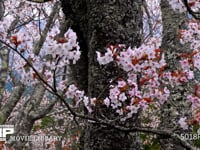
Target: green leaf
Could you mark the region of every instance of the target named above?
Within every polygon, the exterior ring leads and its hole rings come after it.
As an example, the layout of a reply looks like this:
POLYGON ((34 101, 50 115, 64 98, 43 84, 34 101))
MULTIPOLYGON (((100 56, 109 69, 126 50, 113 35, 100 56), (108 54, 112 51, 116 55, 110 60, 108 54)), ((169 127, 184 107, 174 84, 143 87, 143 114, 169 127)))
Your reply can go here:
POLYGON ((144 146, 144 150, 160 150, 161 148, 161 147, 157 138, 153 138, 152 140, 152 144, 145 144, 144 146))
POLYGON ((41 126, 39 125, 34 125, 33 127, 33 131, 38 131, 36 130, 41 129, 41 126))
POLYGON ((198 139, 194 141, 194 145, 197 147, 200 147, 200 139, 198 139))
POLYGON ((144 142, 147 138, 147 135, 145 133, 141 133, 140 136, 140 137, 144 142))
POLYGON ((42 118, 41 124, 41 128, 45 128, 54 124, 55 122, 54 118, 49 116, 45 116, 47 117, 42 118))
POLYGON ((196 124, 194 124, 193 127, 193 133, 195 133, 195 135, 200 127, 200 125, 196 124))

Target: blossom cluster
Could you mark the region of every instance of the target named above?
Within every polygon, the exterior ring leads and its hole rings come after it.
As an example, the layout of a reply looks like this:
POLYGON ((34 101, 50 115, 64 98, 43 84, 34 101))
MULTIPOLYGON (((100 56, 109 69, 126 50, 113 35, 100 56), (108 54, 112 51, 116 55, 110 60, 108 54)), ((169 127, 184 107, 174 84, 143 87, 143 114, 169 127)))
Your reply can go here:
POLYGON ((65 65, 67 65, 71 62, 76 63, 80 57, 80 50, 78 43, 76 42, 77 38, 75 33, 70 29, 65 33, 65 37, 62 39, 66 40, 62 43, 56 40, 52 39, 50 35, 47 38, 47 42, 45 42, 41 50, 40 51, 39 55, 34 54, 34 47, 33 43, 31 43, 32 40, 27 36, 25 31, 23 31, 23 35, 21 32, 17 32, 16 34, 11 37, 10 43, 13 47, 16 46, 18 50, 27 60, 28 61, 21 59, 19 55, 15 54, 14 55, 15 60, 19 60, 17 61, 13 65, 14 69, 20 74, 21 78, 24 83, 36 83, 39 75, 44 75, 44 80, 45 80, 51 84, 52 84, 53 80, 53 74, 54 70, 57 74, 65 65), (29 65, 27 61, 38 71, 38 75, 35 72, 29 65))
MULTIPOLYGON (((177 79, 182 82, 187 83, 189 80, 194 79, 195 83, 193 89, 194 90, 190 92, 192 93, 188 95, 187 96, 188 101, 193 105, 191 105, 192 113, 192 119, 190 119, 185 117, 181 117, 178 123, 180 124, 181 128, 186 129, 188 129, 189 125, 200 124, 200 113, 199 115, 200 101, 199 88, 198 81, 196 81, 195 77, 194 72, 198 72, 200 69, 200 39, 200 26, 199 21, 192 18, 191 19, 187 19, 189 20, 184 24, 186 25, 184 29, 180 29, 178 35, 179 40, 180 38, 180 43, 183 44, 189 45, 189 47, 184 49, 185 53, 180 53, 179 55, 180 61, 181 71, 173 72, 173 74, 169 73, 167 73, 170 81, 173 82, 177 79), (168 75, 171 74, 171 76, 168 75)), ((177 9, 181 12, 185 11, 186 9, 182 1, 170 0, 169 2, 173 9, 177 9)), ((195 12, 199 11, 200 6, 200 2, 195 0, 188 0, 187 3, 191 10, 195 12)), ((166 77, 166 72, 165 75, 166 77)))
POLYGON ((97 59, 101 65, 107 64, 113 61, 115 63, 127 73, 127 77, 119 78, 116 84, 111 85, 110 88, 109 96, 104 99, 104 103, 106 106, 116 110, 119 115, 125 115, 126 117, 121 119, 124 120, 132 117, 132 115, 138 112, 139 108, 146 109, 150 105, 156 104, 158 103, 163 104, 168 98, 170 94, 168 89, 167 84, 162 85, 160 84, 165 83, 163 77, 163 69, 166 65, 164 57, 162 50, 156 47, 151 43, 146 44, 142 44, 139 48, 129 48, 131 47, 126 48, 125 45, 120 44, 115 46, 109 45, 106 50, 106 52, 103 56, 100 52, 97 52, 97 59))
POLYGON ((168 0, 169 3, 173 10, 178 10, 180 12, 185 12, 186 11, 186 7, 185 6, 181 0, 168 0))
MULTIPOLYGON (((79 60, 81 52, 80 53, 80 48, 77 42, 77 37, 75 31, 74 33, 72 29, 69 29, 64 35, 64 37, 60 38, 56 40, 55 40, 50 36, 48 36, 46 40, 49 41, 44 43, 43 50, 45 51, 46 55, 52 55, 54 59, 57 57, 61 58, 66 61, 65 63, 69 64, 71 59, 73 61, 73 65, 74 64, 79 60)), ((64 66, 59 66, 62 67, 64 66)))
POLYGON ((199 11, 200 7, 200 1, 198 0, 188 0, 187 2, 189 7, 194 11, 197 12, 195 11, 199 11))
POLYGON ((179 33, 180 42, 183 44, 190 44, 190 49, 193 51, 189 53, 184 53, 179 56, 182 58, 181 63, 182 67, 191 68, 191 65, 197 69, 200 70, 200 49, 199 51, 200 45, 200 26, 199 22, 194 20, 190 20, 187 24, 187 29, 183 30, 180 30, 179 33))
MULTIPOLYGON (((200 26, 199 21, 192 19, 191 19, 186 23, 188 28, 179 30, 179 37, 181 44, 187 44, 191 47, 189 47, 190 51, 188 52, 179 54, 180 60, 180 64, 182 68, 188 76, 188 78, 195 79, 194 76, 194 72, 196 71, 197 73, 200 69, 200 44, 199 46, 200 40, 200 26)), ((200 124, 200 116, 199 112, 200 104, 200 95, 198 81, 196 81, 192 92, 191 90, 191 94, 187 96, 187 99, 191 102, 192 116, 193 114, 192 120, 186 121, 185 116, 184 119, 180 120, 181 127, 184 129, 188 128, 188 124, 200 124), (183 122, 185 121, 187 124, 187 125, 183 122)), ((195 4, 199 4, 196 0, 195 4)))
MULTIPOLYGON (((168 1, 170 5, 173 9, 174 10, 178 10, 180 12, 184 12, 186 11, 186 7, 182 0, 168 0, 168 1)), ((196 0, 187 0, 187 4, 189 8, 190 7, 191 10, 195 12, 198 12, 200 8, 200 1, 196 0)))
MULTIPOLYGON (((189 58, 183 60, 180 53, 180 66, 182 67, 177 70, 172 71, 167 69, 167 65, 165 61, 164 53, 157 45, 153 44, 156 41, 152 40, 147 43, 143 44, 137 48, 125 48, 125 45, 119 44, 113 45, 115 46, 110 45, 108 46, 104 55, 97 51, 97 59, 100 65, 104 65, 113 62, 119 67, 123 69, 127 74, 127 76, 118 79, 117 83, 110 86, 109 96, 104 99, 104 104, 108 107, 115 109, 118 114, 127 117, 125 117, 120 120, 126 120, 127 118, 131 118, 133 114, 137 113, 140 108, 144 110, 150 106, 154 105, 156 106, 164 104, 168 99, 170 95, 170 89, 173 89, 174 86, 180 85, 188 82, 194 79, 194 71, 191 69, 193 65, 189 59, 189 58)), ((196 58, 198 53, 195 53, 194 55, 196 58)))
POLYGON ((185 29, 179 30, 179 34, 180 42, 183 44, 190 43, 191 41, 190 48, 195 50, 199 48, 200 47, 199 43, 200 35, 200 25, 198 21, 192 19, 188 21, 189 22, 185 24, 187 24, 187 28, 185 29))

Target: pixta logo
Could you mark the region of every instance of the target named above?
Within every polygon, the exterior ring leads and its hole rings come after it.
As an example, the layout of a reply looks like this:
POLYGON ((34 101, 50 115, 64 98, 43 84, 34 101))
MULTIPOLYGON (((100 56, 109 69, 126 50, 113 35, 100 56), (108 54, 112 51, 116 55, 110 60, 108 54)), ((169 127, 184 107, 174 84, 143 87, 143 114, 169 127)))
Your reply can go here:
POLYGON ((8 135, 10 135, 14 133, 14 125, 0 125, 0 141, 6 141, 7 134, 8 135))

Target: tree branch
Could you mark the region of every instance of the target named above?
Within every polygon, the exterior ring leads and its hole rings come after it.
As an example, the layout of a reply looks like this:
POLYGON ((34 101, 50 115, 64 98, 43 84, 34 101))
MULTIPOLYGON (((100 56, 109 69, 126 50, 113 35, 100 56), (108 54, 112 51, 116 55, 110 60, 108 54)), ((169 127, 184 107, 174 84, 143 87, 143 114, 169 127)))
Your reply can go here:
POLYGON ((8 100, 1 108, 1 112, 3 116, 3 120, 0 120, 3 122, 0 122, 0 124, 4 124, 7 119, 10 115, 13 109, 16 105, 20 99, 24 91, 25 87, 24 85, 20 85, 16 87, 15 87, 11 95, 8 100))
POLYGON ((188 3, 188 0, 182 0, 184 5, 185 5, 186 8, 189 14, 191 14, 194 18, 198 20, 199 18, 200 20, 200 17, 196 15, 199 14, 200 14, 200 12, 194 12, 191 8, 188 3))
POLYGON ((50 104, 47 105, 47 106, 39 108, 37 109, 39 110, 35 111, 31 114, 30 115, 33 120, 37 120, 44 117, 44 115, 45 117, 47 113, 48 114, 52 109, 57 102, 57 100, 55 99, 51 101, 50 104))
POLYGON ((34 54, 38 55, 40 51, 40 50, 42 47, 44 42, 45 42, 47 34, 51 26, 54 21, 54 19, 56 15, 59 11, 60 10, 59 7, 60 4, 57 2, 52 9, 53 10, 50 15, 45 27, 43 31, 39 40, 34 47, 34 54))
POLYGON ((53 2, 53 0, 28 0, 27 1, 36 3, 40 3, 51 2, 49 1, 53 2))

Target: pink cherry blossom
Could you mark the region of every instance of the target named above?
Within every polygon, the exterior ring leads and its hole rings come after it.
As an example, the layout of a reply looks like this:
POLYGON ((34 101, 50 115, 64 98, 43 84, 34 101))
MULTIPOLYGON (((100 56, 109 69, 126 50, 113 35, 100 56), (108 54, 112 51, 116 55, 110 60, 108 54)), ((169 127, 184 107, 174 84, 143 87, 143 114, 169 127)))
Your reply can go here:
POLYGON ((181 128, 185 129, 184 130, 188 129, 188 125, 186 121, 187 118, 185 117, 183 117, 179 119, 178 123, 180 124, 181 128))

